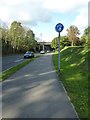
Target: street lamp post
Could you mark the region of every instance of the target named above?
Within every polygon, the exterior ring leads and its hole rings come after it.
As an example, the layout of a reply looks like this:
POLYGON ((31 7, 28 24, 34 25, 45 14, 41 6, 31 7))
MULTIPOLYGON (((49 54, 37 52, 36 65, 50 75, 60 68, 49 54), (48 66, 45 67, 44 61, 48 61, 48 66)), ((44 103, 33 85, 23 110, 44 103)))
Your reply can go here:
POLYGON ((64 28, 63 24, 59 23, 55 26, 55 30, 59 33, 58 38, 58 75, 60 75, 60 33, 64 28))
POLYGON ((42 34, 41 32, 41 36, 42 48, 43 52, 44 50, 44 42, 42 38, 42 34))

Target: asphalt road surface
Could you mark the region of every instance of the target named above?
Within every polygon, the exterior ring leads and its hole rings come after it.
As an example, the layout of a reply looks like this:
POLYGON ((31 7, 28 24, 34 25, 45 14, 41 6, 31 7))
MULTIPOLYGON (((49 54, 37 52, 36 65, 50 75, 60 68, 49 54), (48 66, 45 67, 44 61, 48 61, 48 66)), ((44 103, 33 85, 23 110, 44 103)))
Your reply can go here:
POLYGON ((38 58, 30 63, 20 70, 18 71, 5 81, 3 82, 2 89, 3 94, 2 95, 2 117, 5 118, 77 118, 76 112, 75 111, 61 83, 61 82, 58 81, 58 78, 53 66, 52 59, 52 54, 50 53, 48 54, 47 54, 38 58))
MULTIPOLYGON (((26 61, 24 60, 28 60, 23 58, 23 54, 19 55, 21 54, 16 54, 18 55, 14 55, 4 56, 2 58, 2 71, 4 71, 20 63, 26 61)), ((37 54, 35 54, 35 56, 40 55, 39 53, 37 54)))

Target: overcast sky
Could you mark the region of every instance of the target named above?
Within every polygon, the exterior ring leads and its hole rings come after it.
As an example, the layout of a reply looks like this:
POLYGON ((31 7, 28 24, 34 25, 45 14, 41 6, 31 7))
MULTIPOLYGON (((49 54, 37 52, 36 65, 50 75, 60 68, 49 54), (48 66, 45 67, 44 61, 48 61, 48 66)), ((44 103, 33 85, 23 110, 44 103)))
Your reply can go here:
POLYGON ((23 26, 26 26, 33 30, 36 36, 37 37, 38 37, 45 41, 50 41, 59 34, 55 31, 55 26, 57 23, 61 23, 64 25, 64 29, 61 35, 66 35, 66 29, 70 27, 70 25, 76 25, 79 29, 82 34, 83 32, 83 31, 88 25, 88 0, 0 0, 0 21, 2 21, 8 25, 9 25, 15 20, 21 22, 23 26))

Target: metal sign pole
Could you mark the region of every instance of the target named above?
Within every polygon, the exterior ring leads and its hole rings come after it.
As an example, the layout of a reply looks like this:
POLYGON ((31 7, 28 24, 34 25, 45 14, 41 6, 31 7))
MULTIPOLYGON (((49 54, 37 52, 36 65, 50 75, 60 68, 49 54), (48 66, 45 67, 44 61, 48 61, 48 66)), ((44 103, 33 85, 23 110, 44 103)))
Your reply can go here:
POLYGON ((59 23, 55 26, 55 30, 59 33, 58 40, 58 75, 60 75, 60 33, 64 28, 63 24, 59 23))
POLYGON ((58 75, 60 75, 60 33, 59 31, 58 42, 58 75))

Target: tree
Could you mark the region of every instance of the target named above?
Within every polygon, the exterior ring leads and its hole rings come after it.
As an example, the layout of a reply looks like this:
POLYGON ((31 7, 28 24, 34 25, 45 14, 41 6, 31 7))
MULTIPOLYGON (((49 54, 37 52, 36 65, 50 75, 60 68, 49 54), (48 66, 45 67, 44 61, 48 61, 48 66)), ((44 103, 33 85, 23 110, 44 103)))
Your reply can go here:
POLYGON ((90 26, 84 30, 84 35, 88 36, 90 33, 90 26))
POLYGON ((1 43, 2 43, 3 53, 12 53, 23 52, 27 50, 34 50, 35 52, 35 48, 37 44, 37 41, 35 39, 35 35, 32 30, 28 29, 25 28, 25 26, 24 28, 20 22, 14 21, 13 23, 12 21, 10 28, 7 28, 3 27, 5 28, 0 27, 0 40, 2 40, 1 43))
POLYGON ((29 50, 33 50, 35 47, 37 43, 35 39, 35 36, 32 30, 29 29, 26 33, 25 40, 25 44, 24 44, 26 49, 29 50))
POLYGON ((85 45, 90 44, 90 25, 89 27, 85 29, 83 35, 82 34, 80 41, 81 39, 82 45, 85 45))
POLYGON ((52 41, 51 46, 52 48, 57 49, 58 47, 58 37, 55 37, 52 41))
POLYGON ((69 40, 68 36, 61 36, 60 41, 60 46, 62 50, 65 46, 71 46, 71 42, 69 40))
MULTIPOLYGON (((61 36, 60 39, 60 49, 62 49, 66 46, 71 46, 71 42, 70 42, 68 37, 66 36, 61 36)), ((57 49, 58 47, 58 37, 55 37, 52 41, 51 46, 52 48, 57 49)))
POLYGON ((83 45, 90 44, 90 25, 89 27, 85 29, 83 35, 81 37, 81 39, 80 39, 83 45))
POLYGON ((21 24, 20 22, 15 21, 11 24, 10 28, 9 33, 11 37, 11 43, 14 49, 17 50, 22 47, 24 38, 25 38, 25 33, 24 29, 21 24))
POLYGON ((0 39, 1 41, 0 42, 2 42, 2 53, 5 54, 11 53, 11 45, 10 42, 11 44, 10 39, 9 33, 7 28, 4 28, 0 27, 0 39))
POLYGON ((72 24, 69 28, 68 30, 67 28, 67 35, 69 38, 70 42, 72 42, 72 47, 75 43, 77 38, 80 33, 77 27, 73 25, 72 24))

